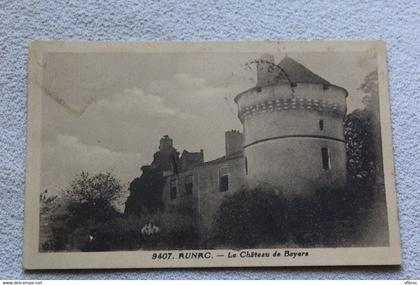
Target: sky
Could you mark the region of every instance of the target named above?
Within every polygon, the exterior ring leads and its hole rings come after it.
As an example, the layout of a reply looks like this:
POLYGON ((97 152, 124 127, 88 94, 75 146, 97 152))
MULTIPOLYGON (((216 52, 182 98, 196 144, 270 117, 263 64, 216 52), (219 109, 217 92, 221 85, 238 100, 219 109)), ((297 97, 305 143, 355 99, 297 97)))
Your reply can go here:
MULTIPOLYGON (((235 129, 242 131, 242 126, 237 116, 237 106, 232 99, 239 93, 256 85, 256 70, 245 68, 245 63, 260 57, 262 53, 149 53, 145 54, 103 53, 50 53, 45 56, 43 74, 42 125, 41 187, 52 193, 60 193, 81 170, 94 174, 104 171, 112 171, 126 187, 132 179, 141 175, 140 166, 151 163, 154 153, 158 150, 159 140, 164 134, 174 139, 174 146, 180 153, 184 150, 195 151, 203 149, 206 161, 223 156, 225 151, 224 136, 225 131, 235 129)), ((376 69, 375 55, 372 51, 346 53, 342 52, 292 53, 286 54, 331 83, 345 88, 349 93, 347 100, 348 112, 363 107, 362 98, 367 95, 358 89, 368 74, 376 69)), ((279 53, 274 55, 277 63, 284 57, 285 53, 279 53)))

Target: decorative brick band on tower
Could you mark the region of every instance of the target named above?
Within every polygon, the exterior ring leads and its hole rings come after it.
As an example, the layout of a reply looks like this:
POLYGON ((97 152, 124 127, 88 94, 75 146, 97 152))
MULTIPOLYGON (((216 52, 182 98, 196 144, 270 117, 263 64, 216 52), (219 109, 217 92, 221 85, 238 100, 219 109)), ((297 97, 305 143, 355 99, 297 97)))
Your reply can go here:
POLYGON ((273 60, 272 56, 264 55, 263 66, 257 67, 259 81, 256 87, 246 91, 236 96, 235 101, 238 105, 238 116, 244 127, 244 154, 248 172, 246 178, 249 188, 264 187, 273 187, 279 189, 288 197, 301 196, 308 196, 320 187, 342 187, 346 180, 346 156, 343 129, 343 123, 346 112, 346 103, 347 91, 326 81, 289 57, 284 58, 278 65, 267 62, 267 58, 273 60))
POLYGON ((242 122, 249 117, 257 115, 261 113, 272 112, 277 111, 296 110, 298 109, 311 111, 311 110, 319 112, 330 112, 332 115, 341 116, 345 115, 346 109, 339 105, 339 104, 328 101, 315 99, 307 99, 299 98, 301 99, 292 98, 290 99, 284 99, 268 100, 262 103, 256 104, 243 108, 239 111, 238 116, 241 121, 242 122))

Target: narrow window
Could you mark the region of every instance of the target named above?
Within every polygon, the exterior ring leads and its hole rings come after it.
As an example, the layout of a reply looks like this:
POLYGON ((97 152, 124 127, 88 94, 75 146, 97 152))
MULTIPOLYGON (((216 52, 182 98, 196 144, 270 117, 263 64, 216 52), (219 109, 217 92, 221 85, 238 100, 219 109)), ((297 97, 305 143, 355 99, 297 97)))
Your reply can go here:
POLYGON ((245 170, 247 176, 248 174, 248 161, 246 156, 245 158, 245 170))
POLYGON ((193 175, 188 175, 190 176, 186 176, 185 181, 185 191, 186 195, 192 195, 193 193, 193 175))
POLYGON ((224 192, 228 191, 229 186, 228 183, 229 185, 229 180, 228 175, 224 175, 220 177, 220 192, 224 192))
POLYGON ((177 186, 176 179, 174 179, 170 181, 170 199, 172 200, 176 199, 177 195, 177 186))
POLYGON ((324 120, 319 120, 319 129, 322 131, 324 128, 324 120))
POLYGON ((219 191, 221 192, 225 192, 229 190, 229 174, 228 169, 227 167, 223 167, 219 169, 219 191))
POLYGON ((331 168, 330 161, 329 149, 325 147, 324 146, 321 150, 322 156, 322 165, 324 170, 329 170, 331 168))

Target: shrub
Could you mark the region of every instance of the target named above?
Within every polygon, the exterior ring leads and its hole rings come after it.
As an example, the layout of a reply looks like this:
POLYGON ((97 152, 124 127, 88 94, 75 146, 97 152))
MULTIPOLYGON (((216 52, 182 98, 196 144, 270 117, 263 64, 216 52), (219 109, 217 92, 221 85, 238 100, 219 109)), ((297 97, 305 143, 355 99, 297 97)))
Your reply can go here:
POLYGON ((273 190, 267 189, 259 189, 249 190, 243 187, 241 190, 225 198, 218 210, 215 219, 215 241, 218 246, 224 245, 225 246, 245 248, 246 247, 255 247, 262 244, 266 245, 282 243, 286 240, 285 223, 286 219, 287 201, 273 190))
MULTIPOLYGON (((212 247, 229 247, 244 248, 274 246, 282 245, 303 247, 338 246, 350 246, 365 236, 366 227, 360 227, 371 219, 376 214, 371 209, 373 202, 377 201, 375 188, 370 186, 363 186, 348 185, 343 188, 319 188, 312 197, 299 197, 289 200, 284 199, 275 189, 259 189, 249 190, 245 188, 225 198, 217 212, 215 219, 215 236, 211 243, 212 247)), ((380 229, 384 226, 378 222, 370 225, 380 229)), ((384 219, 375 219, 380 221, 384 219)))
POLYGON ((123 217, 118 217, 96 224, 89 233, 84 232, 86 238, 82 250, 87 251, 133 250, 144 249, 142 250, 160 249, 179 249, 186 248, 190 249, 195 247, 198 240, 197 231, 191 214, 184 210, 174 208, 164 211, 147 211, 143 210, 141 216, 135 215, 127 215, 123 217), (91 240, 86 237, 93 236, 91 240))
POLYGON ((186 208, 171 208, 165 210, 161 215, 159 224, 161 229, 162 229, 160 237, 160 248, 175 249, 189 249, 196 248, 199 242, 199 238, 196 218, 192 209, 186 208))

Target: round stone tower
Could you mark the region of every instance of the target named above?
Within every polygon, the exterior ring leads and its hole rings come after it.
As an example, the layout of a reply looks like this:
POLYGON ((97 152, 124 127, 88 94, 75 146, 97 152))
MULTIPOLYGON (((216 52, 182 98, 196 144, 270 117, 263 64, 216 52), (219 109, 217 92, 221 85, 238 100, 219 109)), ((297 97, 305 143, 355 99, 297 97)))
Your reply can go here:
POLYGON ((256 86, 236 96, 235 101, 238 105, 238 116, 243 125, 244 133, 244 149, 246 176, 247 182, 250 188, 264 187, 272 187, 283 192, 286 197, 308 197, 316 190, 323 187, 343 187, 346 181, 346 155, 343 128, 343 122, 346 111, 346 103, 347 91, 343 88, 331 84, 291 58, 286 57, 278 64, 274 64, 274 57, 270 55, 264 55, 257 63, 258 81, 256 86))

